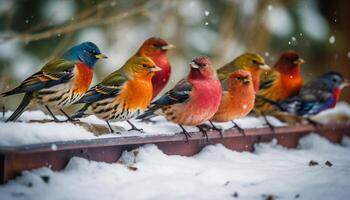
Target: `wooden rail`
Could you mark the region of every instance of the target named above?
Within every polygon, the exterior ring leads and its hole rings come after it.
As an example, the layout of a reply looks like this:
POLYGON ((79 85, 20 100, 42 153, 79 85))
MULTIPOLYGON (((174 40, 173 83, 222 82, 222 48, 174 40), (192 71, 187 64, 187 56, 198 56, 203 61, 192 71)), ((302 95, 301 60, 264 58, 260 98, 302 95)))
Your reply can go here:
POLYGON ((63 142, 57 142, 7 147, 0 147, 0 184, 4 183, 18 175, 24 170, 28 170, 46 166, 54 170, 60 170, 64 168, 70 159, 75 156, 83 157, 90 160, 101 161, 111 163, 116 162, 123 151, 134 149, 145 144, 151 143, 157 145, 160 150, 169 155, 177 155, 190 156, 196 154, 205 146, 209 144, 216 144, 220 143, 230 149, 238 151, 254 151, 254 144, 261 142, 268 142, 275 138, 280 145, 289 148, 295 148, 298 144, 299 138, 304 135, 313 132, 317 133, 335 143, 339 143, 344 135, 350 136, 350 123, 340 124, 329 124, 316 128, 311 125, 296 125, 284 127, 277 127, 274 132, 267 128, 246 129, 245 135, 242 135, 238 130, 230 129, 225 131, 222 139, 218 132, 214 131, 208 132, 209 138, 209 143, 202 137, 202 133, 198 132, 190 133, 191 137, 187 143, 183 134, 177 134, 169 136, 154 136, 106 138, 86 140, 78 140, 63 142))

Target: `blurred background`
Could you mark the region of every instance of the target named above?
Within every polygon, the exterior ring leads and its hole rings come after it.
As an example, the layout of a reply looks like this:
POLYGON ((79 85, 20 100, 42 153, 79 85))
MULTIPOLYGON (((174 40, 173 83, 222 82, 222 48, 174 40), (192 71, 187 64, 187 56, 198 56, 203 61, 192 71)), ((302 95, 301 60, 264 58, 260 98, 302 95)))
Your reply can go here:
MULTIPOLYGON (((88 40, 96 43, 109 58, 98 63, 96 69, 95 83, 113 71, 119 68, 128 58, 134 54, 145 39, 154 36, 160 37, 177 46, 176 50, 170 51, 169 56, 172 63, 173 73, 168 88, 172 86, 187 73, 188 63, 192 57, 199 55, 206 55, 211 57, 217 69, 240 54, 247 51, 261 54, 266 60, 272 66, 282 51, 289 49, 295 49, 306 62, 302 67, 303 76, 306 81, 326 71, 335 70, 341 72, 346 78, 350 80, 350 11, 350 1, 304 0, 288 0, 284 1, 270 0, 129 0, 24 0, 20 1, 10 0, 0 0, 0 93, 13 87, 41 68, 50 58, 59 55, 72 45, 88 40)), ((14 109, 18 104, 22 95, 12 97, 0 98, 0 105, 2 109, 14 109)), ((350 92, 347 87, 342 94, 342 100, 350 101, 350 92)))

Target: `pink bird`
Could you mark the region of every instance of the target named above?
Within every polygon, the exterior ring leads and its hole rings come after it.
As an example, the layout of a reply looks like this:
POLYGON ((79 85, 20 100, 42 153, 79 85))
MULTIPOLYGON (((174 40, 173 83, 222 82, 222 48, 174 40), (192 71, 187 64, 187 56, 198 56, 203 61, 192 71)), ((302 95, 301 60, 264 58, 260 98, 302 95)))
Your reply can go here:
POLYGON ((222 93, 221 83, 218 79, 215 69, 213 68, 210 59, 203 56, 194 58, 189 65, 191 69, 189 74, 186 79, 179 81, 175 87, 156 100, 146 112, 137 118, 141 119, 150 115, 157 114, 164 116, 168 120, 178 124, 181 128, 186 137, 186 141, 188 141, 188 137, 191 137, 182 125, 197 126, 206 138, 208 138, 206 131, 201 127, 199 125, 212 118, 218 109, 220 104, 222 93))

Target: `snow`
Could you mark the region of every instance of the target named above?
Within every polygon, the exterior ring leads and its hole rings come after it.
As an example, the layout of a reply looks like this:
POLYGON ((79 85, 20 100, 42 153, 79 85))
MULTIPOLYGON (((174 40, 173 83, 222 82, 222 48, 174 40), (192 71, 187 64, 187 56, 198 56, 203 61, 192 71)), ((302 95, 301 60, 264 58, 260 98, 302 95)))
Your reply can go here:
POLYGON ((280 36, 286 36, 290 34, 293 31, 294 27, 292 22, 292 18, 286 9, 282 7, 278 6, 270 10, 266 13, 267 17, 265 23, 268 29, 273 33, 280 36))
MULTIPOLYGON (((37 122, 33 122, 27 123, 31 120, 51 120, 52 118, 41 111, 25 111, 19 119, 24 122, 10 122, 6 123, 0 120, 0 146, 10 146, 23 145, 47 142, 67 141, 71 140, 100 138, 111 137, 129 137, 136 136, 143 137, 159 135, 172 135, 181 132, 181 128, 176 124, 169 122, 163 117, 159 116, 152 119, 157 122, 156 124, 150 123, 144 123, 137 120, 131 120, 135 126, 144 130, 144 134, 137 131, 127 131, 130 127, 127 122, 115 122, 111 124, 116 131, 120 131, 122 134, 111 134, 107 132, 103 135, 97 136, 77 124, 73 124, 69 122, 58 123, 52 122, 41 123, 37 122)), ((266 125, 262 117, 259 118, 255 117, 248 117, 236 120, 237 124, 245 128, 262 127, 266 125)), ((107 127, 105 121, 99 119, 92 115, 80 120, 83 122, 100 125, 107 127)), ((226 123, 217 123, 216 126, 223 129, 228 129, 234 127, 230 121, 226 123)), ((283 126, 284 124, 280 122, 275 118, 268 116, 269 121, 276 126, 283 126)), ((185 126, 186 130, 190 132, 198 131, 197 127, 185 126)), ((5 112, 5 118, 8 118, 12 112, 5 112)), ((58 116, 59 120, 65 120, 65 116, 58 116)))
POLYGON ((26 171, 19 177, 0 187, 0 195, 2 200, 20 199, 34 199, 38 200, 45 199, 82 199, 86 200, 93 199, 136 199, 232 199, 236 198, 241 199, 264 199, 270 195, 278 199, 293 199, 297 197, 301 199, 346 199, 350 194, 349 188, 350 184, 350 138, 345 138, 342 145, 334 145, 317 135, 313 134, 302 138, 298 148, 290 150, 277 145, 275 141, 267 144, 257 144, 255 153, 232 151, 219 144, 205 147, 198 155, 187 157, 174 155, 170 156, 163 153, 154 145, 146 145, 130 152, 125 152, 117 163, 108 164, 103 162, 89 161, 85 159, 76 157, 72 158, 64 170, 56 172, 46 167, 30 171, 26 171), (311 160, 315 161, 319 165, 309 166, 311 160), (331 162, 333 166, 326 166, 325 161, 331 162))
POLYGON ((318 6, 317 8, 317 3, 315 0, 311 0, 309 1, 300 1, 298 2, 298 6, 297 13, 300 20, 301 24, 300 24, 303 31, 307 35, 314 39, 318 40, 322 40, 326 39, 329 32, 329 26, 326 19, 325 18, 320 12, 318 6))
POLYGON ((332 44, 334 44, 336 40, 335 36, 333 34, 329 39, 329 43, 332 44))
MULTIPOLYGON (((145 137, 159 135, 173 135, 181 132, 181 128, 176 124, 169 122, 163 117, 159 116, 152 119, 157 123, 145 123, 138 120, 131 120, 135 126, 144 130, 143 134, 137 131, 127 131, 131 126, 126 122, 115 122, 111 123, 115 131, 120 132, 120 134, 114 133, 109 133, 105 121, 99 119, 92 115, 81 119, 80 121, 87 123, 105 127, 106 131, 102 134, 95 135, 83 127, 79 124, 73 124, 69 122, 58 123, 52 122, 38 122, 38 120, 52 120, 50 116, 39 110, 35 111, 27 111, 22 114, 19 119, 21 122, 12 122, 6 123, 0 120, 0 146, 12 146, 32 144, 48 142, 68 141, 73 140, 118 137, 145 137)), ((336 122, 348 122, 350 118, 350 105, 345 102, 339 102, 335 108, 322 112, 318 115, 313 117, 314 119, 323 123, 336 122)), ((242 128, 257 128, 266 126, 264 119, 261 117, 248 116, 234 121, 242 128)), ((224 123, 214 123, 216 127, 226 130, 234 127, 232 122, 226 122, 224 123)), ((268 119, 271 124, 275 126, 285 126, 286 124, 271 116, 268 116, 268 119)), ((195 132, 199 130, 195 127, 189 126, 185 126, 186 130, 190 132, 195 132)), ((12 110, 5 113, 5 120, 12 114, 12 110)), ((59 120, 64 120, 67 119, 63 116, 58 115, 59 120)))

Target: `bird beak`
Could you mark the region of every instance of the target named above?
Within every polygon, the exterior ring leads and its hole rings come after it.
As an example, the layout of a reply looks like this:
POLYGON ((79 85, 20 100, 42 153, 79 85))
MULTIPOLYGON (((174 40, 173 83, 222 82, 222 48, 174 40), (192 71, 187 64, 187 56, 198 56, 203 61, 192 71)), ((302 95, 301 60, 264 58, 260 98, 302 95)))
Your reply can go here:
POLYGON ((271 69, 270 66, 269 66, 266 64, 260 64, 259 67, 260 69, 265 70, 270 70, 271 69))
POLYGON ((299 59, 294 61, 293 64, 299 65, 297 64, 303 64, 304 62, 305 61, 301 58, 299 58, 299 59))
POLYGON ((350 82, 346 80, 345 81, 345 82, 340 85, 340 89, 344 89, 342 88, 346 87, 350 85, 350 82))
POLYGON ((150 71, 155 72, 160 71, 163 69, 157 66, 153 66, 155 67, 150 68, 150 71))
POLYGON ((94 56, 98 59, 104 59, 109 58, 107 56, 101 53, 102 54, 97 54, 94 56))
POLYGON ((244 84, 246 84, 250 83, 250 78, 248 77, 244 77, 242 81, 243 81, 244 84))
POLYGON ((191 68, 198 69, 201 67, 194 62, 192 62, 189 64, 191 68))
POLYGON ((176 48, 176 46, 172 44, 168 44, 166 45, 161 47, 161 50, 168 50, 176 48))

